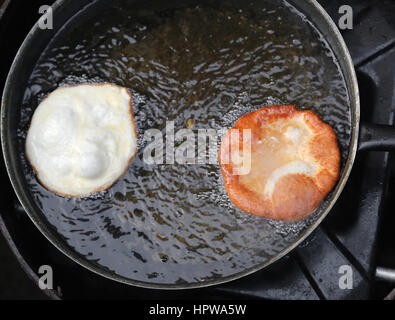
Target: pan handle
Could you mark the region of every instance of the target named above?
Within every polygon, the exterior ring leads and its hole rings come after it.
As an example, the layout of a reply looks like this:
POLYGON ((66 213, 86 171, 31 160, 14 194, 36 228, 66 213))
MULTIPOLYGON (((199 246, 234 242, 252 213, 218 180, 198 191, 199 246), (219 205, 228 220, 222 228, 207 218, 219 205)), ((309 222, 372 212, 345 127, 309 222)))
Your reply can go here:
POLYGON ((361 122, 358 151, 395 151, 395 127, 388 125, 380 125, 361 122))

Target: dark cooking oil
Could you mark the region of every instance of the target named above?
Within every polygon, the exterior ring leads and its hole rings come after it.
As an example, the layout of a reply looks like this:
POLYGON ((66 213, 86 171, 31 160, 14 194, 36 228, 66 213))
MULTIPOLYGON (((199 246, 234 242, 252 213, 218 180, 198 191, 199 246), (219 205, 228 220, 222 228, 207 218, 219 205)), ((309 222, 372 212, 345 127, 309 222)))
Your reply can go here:
POLYGON ((173 1, 119 1, 98 1, 82 12, 57 34, 35 67, 25 93, 19 130, 20 148, 24 151, 25 135, 33 112, 43 97, 58 87, 66 84, 108 82, 129 88, 133 95, 133 108, 139 135, 139 151, 125 175, 109 189, 82 199, 67 198, 54 194, 41 186, 22 152, 21 160, 34 200, 48 221, 74 250, 97 265, 127 278, 145 282, 174 284, 195 283, 233 275, 266 262, 274 257, 302 235, 319 214, 320 209, 310 218, 294 223, 282 223, 245 214, 232 205, 223 186, 218 164, 146 164, 143 160, 143 151, 148 142, 142 139, 147 129, 155 128, 165 133, 166 122, 173 121, 176 131, 183 128, 223 130, 231 126, 241 115, 272 104, 294 104, 299 108, 313 110, 336 131, 344 163, 350 139, 350 117, 348 95, 343 77, 332 51, 315 28, 284 1, 173 1))

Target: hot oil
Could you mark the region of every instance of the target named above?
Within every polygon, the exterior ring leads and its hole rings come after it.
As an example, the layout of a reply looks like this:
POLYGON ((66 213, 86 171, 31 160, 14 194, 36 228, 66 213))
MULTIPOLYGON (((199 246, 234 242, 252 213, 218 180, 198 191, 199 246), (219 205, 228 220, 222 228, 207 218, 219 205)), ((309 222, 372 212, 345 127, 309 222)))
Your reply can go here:
POLYGON ((331 50, 314 28, 285 4, 277 1, 235 2, 231 5, 211 0, 198 5, 192 1, 182 2, 178 8, 169 8, 161 1, 99 1, 102 7, 93 18, 81 18, 79 23, 64 27, 47 49, 34 69, 26 91, 21 115, 20 148, 24 150, 25 135, 33 112, 44 96, 61 85, 91 82, 110 82, 129 88, 133 94, 133 107, 139 135, 139 151, 125 175, 108 190, 82 199, 65 198, 48 191, 40 185, 23 155, 21 159, 33 197, 47 219, 76 251, 95 263, 128 278, 146 282, 178 284, 205 281, 233 275, 263 263, 274 257, 300 236, 319 215, 319 210, 309 218, 295 223, 276 222, 242 213, 230 203, 223 185, 219 166, 211 164, 178 165, 174 164, 148 165, 143 160, 143 151, 147 143, 142 139, 145 131, 153 127, 165 132, 166 121, 174 121, 176 131, 193 122, 193 129, 210 128, 218 130, 232 126, 241 115, 272 104, 293 104, 302 109, 311 109, 334 128, 338 137, 344 164, 350 139, 350 115, 348 98, 344 80, 331 50))

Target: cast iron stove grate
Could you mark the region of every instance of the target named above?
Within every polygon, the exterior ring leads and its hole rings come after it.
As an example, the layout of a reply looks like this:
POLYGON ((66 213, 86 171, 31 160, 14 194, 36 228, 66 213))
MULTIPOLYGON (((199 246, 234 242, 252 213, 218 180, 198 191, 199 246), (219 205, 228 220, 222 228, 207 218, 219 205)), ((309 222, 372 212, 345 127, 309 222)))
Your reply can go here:
MULTIPOLYGON (((378 235, 385 216, 388 200, 395 190, 387 187, 390 174, 395 166, 389 166, 390 153, 371 152, 358 155, 350 178, 337 204, 322 225, 296 250, 268 268, 254 274, 230 283, 208 288, 183 291, 160 291, 131 287, 105 279, 87 270, 70 260, 49 243, 31 222, 18 202, 10 185, 3 162, 1 166, 1 174, 4 190, 4 199, 1 203, 0 227, 22 266, 36 282, 39 266, 46 264, 53 266, 55 289, 46 293, 53 298, 75 299, 82 298, 178 299, 185 298, 254 298, 277 299, 361 299, 382 298, 387 287, 378 285, 374 278, 377 262, 395 264, 387 255, 395 250, 384 233, 378 235), (353 290, 339 288, 340 269, 343 265, 352 269, 353 290)), ((361 94, 361 119, 381 124, 393 124, 395 108, 395 74, 394 70, 395 52, 395 2, 389 1, 349 0, 319 0, 335 21, 339 19, 338 7, 345 4, 351 5, 354 11, 354 29, 342 32, 351 53, 357 71, 361 94)), ((6 1, 8 5, 0 21, 1 47, 5 48, 6 58, 1 61, 1 87, 16 51, 27 32, 38 17, 38 7, 47 2, 42 0, 25 2, 17 1, 6 1)))

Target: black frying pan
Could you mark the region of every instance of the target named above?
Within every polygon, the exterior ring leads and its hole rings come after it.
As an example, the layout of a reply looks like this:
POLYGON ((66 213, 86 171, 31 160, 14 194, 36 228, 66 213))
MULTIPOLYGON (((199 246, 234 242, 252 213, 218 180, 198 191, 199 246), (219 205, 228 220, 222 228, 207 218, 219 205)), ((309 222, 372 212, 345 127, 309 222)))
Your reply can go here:
MULTIPOLYGON (((364 124, 359 131, 359 94, 355 73, 349 53, 334 23, 316 1, 287 1, 293 6, 280 9, 290 12, 275 23, 267 16, 268 25, 259 30, 260 14, 269 15, 276 6, 276 0, 256 1, 253 7, 245 8, 236 2, 231 5, 222 1, 172 1, 168 3, 140 1, 125 2, 126 8, 111 9, 107 1, 59 1, 53 7, 53 30, 41 30, 37 24, 27 36, 16 57, 8 76, 2 99, 1 130, 3 151, 9 176, 20 201, 31 219, 48 240, 69 257, 90 270, 114 280, 137 286, 162 289, 192 288, 218 284, 238 278, 262 269, 285 255, 300 244, 325 218, 338 198, 348 179, 357 150, 389 150, 395 148, 394 131, 391 127, 364 124), (192 121, 199 128, 231 125, 237 117, 255 108, 274 103, 295 104, 315 111, 336 130, 342 154, 341 176, 335 188, 311 217, 294 223, 282 223, 247 215, 232 207, 223 190, 216 165, 187 166, 170 165, 146 166, 138 155, 123 178, 107 191, 82 199, 70 199, 54 195, 40 185, 26 160, 24 152, 24 140, 32 113, 43 97, 58 86, 90 81, 97 82, 112 82, 129 87, 133 94, 135 115, 141 136, 147 128, 156 127, 164 131, 166 120, 174 120, 177 129, 192 121), (233 66, 226 53, 220 58, 228 64, 226 70, 216 69, 215 62, 194 70, 196 77, 190 81, 187 66, 199 58, 188 53, 178 55, 176 61, 164 53, 163 47, 179 52, 184 46, 209 60, 212 53, 204 51, 210 48, 215 51, 219 43, 237 29, 240 46, 228 45, 234 54, 245 54, 246 65, 233 66), (252 33, 243 41, 244 28, 238 26, 245 12, 256 24, 252 33), (163 86, 161 72, 166 72, 170 64, 176 72, 171 88, 163 86), (213 19, 212 32, 220 38, 212 40, 202 24, 198 33, 190 28, 201 23, 210 24, 213 19), (166 94, 173 88, 183 89, 176 102, 166 94), (276 72, 251 72, 259 62, 276 72), (215 82, 204 85, 203 72, 215 82), (180 45, 180 35, 194 39, 180 45), (303 63, 299 60, 301 52, 308 49, 303 63), (280 51, 271 51, 265 44, 276 46, 280 51), (267 82, 255 77, 256 73, 266 77, 267 82), (110 43, 105 42, 109 33, 113 33, 110 43), (292 60, 296 67, 281 67, 288 64, 292 60), (221 19, 237 20, 234 25, 221 19), (296 37, 287 45, 291 33, 296 37), (252 75, 243 81, 244 74, 252 75), (253 51, 253 60, 247 57, 253 51), (178 22, 167 25, 164 21, 178 22), (150 77, 151 69, 157 73, 150 77), (202 9, 195 9, 199 2, 202 9), (265 38, 259 38, 269 30, 265 38), (230 76, 220 78, 221 73, 230 76)), ((142 150, 148 142, 141 140, 139 144, 142 150)))

